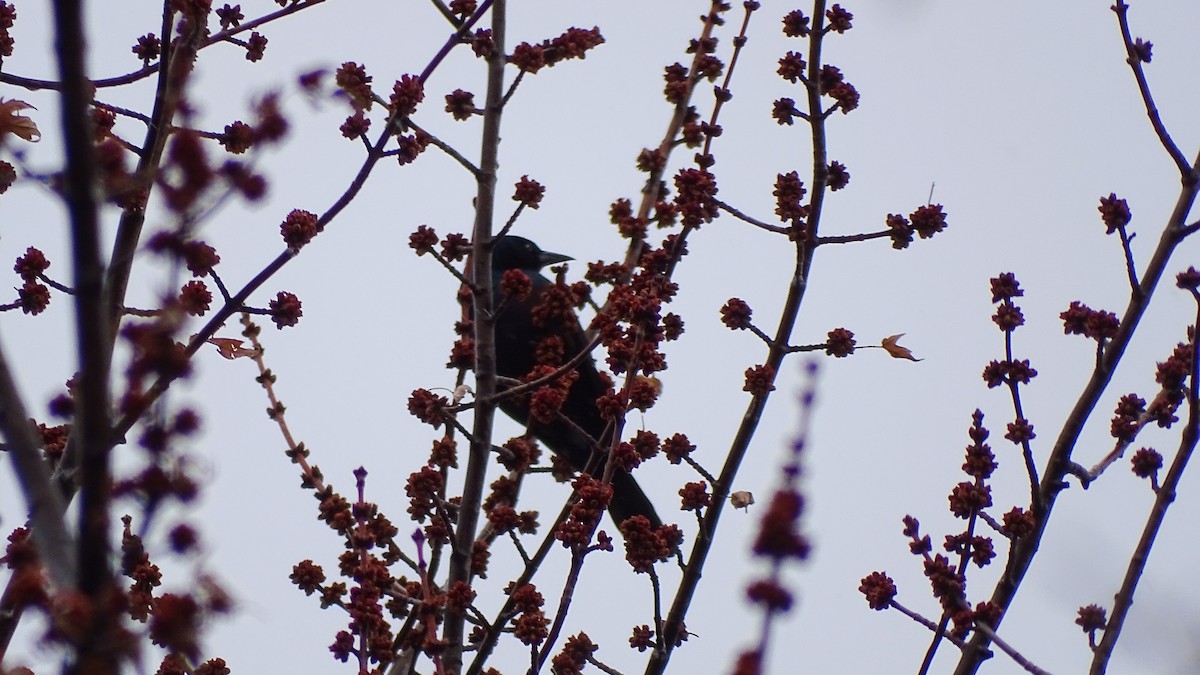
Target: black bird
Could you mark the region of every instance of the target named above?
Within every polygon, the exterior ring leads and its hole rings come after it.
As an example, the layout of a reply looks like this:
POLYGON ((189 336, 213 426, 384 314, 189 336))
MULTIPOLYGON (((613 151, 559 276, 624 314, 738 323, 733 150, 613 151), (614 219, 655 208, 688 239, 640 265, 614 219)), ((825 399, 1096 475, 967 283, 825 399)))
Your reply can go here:
MULTIPOLYGON (((562 364, 572 359, 590 344, 577 318, 572 313, 568 321, 539 321, 534 319, 534 309, 554 282, 541 274, 542 267, 574 259, 565 255, 543 251, 533 242, 519 236, 507 235, 496 240, 492 254, 493 282, 493 305, 496 309, 495 338, 498 376, 516 379, 524 377, 537 365, 536 350, 544 338, 556 336, 562 340, 562 364), (520 270, 532 281, 532 291, 525 300, 504 296, 500 290, 500 280, 507 270, 520 270)), ((607 424, 596 406, 596 399, 608 391, 610 385, 598 372, 590 355, 581 361, 576 370, 577 375, 559 412, 574 424, 558 418, 549 422, 530 421, 528 396, 505 399, 499 406, 505 413, 528 428, 540 442, 579 471, 587 470, 595 446, 608 447, 610 439, 604 437, 607 424)), ((627 471, 618 466, 612 476, 613 495, 609 510, 617 525, 632 516, 644 515, 655 528, 662 524, 653 505, 636 481, 627 471)), ((598 477, 600 473, 593 462, 592 473, 598 477)))

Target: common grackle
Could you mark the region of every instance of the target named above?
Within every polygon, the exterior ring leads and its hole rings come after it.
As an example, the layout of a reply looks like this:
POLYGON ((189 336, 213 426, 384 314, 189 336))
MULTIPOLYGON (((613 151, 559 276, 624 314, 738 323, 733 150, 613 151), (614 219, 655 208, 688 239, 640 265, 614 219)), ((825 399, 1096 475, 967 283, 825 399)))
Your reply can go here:
MULTIPOLYGON (((560 338, 562 359, 556 366, 571 360, 588 346, 588 341, 575 313, 535 311, 545 294, 555 284, 539 271, 547 265, 573 260, 570 256, 542 251, 536 244, 522 237, 507 235, 496 240, 492 254, 494 306, 497 310, 495 328, 497 372, 500 376, 517 379, 524 377, 538 364, 537 351, 546 338, 560 338), (503 296, 499 282, 507 270, 520 270, 532 281, 532 290, 527 299, 503 296)), ((561 416, 546 423, 529 417, 529 396, 505 399, 499 406, 509 417, 526 426, 539 441, 577 470, 584 471, 592 459, 594 447, 607 447, 611 438, 604 438, 607 423, 597 408, 596 399, 608 391, 609 383, 598 373, 594 360, 589 356, 582 359, 576 370, 577 375, 560 410, 561 416)), ((655 528, 662 524, 653 505, 633 477, 619 466, 612 475, 613 496, 608 510, 617 524, 632 516, 644 515, 655 528)), ((598 461, 591 468, 599 477, 598 461)))

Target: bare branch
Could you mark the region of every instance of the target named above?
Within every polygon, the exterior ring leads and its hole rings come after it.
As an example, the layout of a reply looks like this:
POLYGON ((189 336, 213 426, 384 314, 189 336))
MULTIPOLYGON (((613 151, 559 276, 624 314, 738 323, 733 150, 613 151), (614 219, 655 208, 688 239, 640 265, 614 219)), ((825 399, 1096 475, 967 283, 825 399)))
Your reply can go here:
POLYGON ((1127 62, 1134 74, 1149 119, 1160 141, 1176 166, 1185 185, 1197 182, 1197 171, 1191 167, 1165 127, 1153 99, 1144 71, 1141 58, 1131 34, 1128 19, 1129 7, 1124 0, 1116 0, 1112 8, 1118 19, 1121 34, 1127 54, 1127 62))

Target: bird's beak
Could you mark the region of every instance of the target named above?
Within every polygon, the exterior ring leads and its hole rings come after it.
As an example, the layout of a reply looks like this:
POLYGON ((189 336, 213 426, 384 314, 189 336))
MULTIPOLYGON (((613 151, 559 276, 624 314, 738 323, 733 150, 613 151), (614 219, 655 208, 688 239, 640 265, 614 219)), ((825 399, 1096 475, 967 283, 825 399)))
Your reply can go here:
POLYGON ((544 251, 541 251, 539 257, 539 267, 545 267, 549 265, 575 260, 573 257, 562 254, 544 251))

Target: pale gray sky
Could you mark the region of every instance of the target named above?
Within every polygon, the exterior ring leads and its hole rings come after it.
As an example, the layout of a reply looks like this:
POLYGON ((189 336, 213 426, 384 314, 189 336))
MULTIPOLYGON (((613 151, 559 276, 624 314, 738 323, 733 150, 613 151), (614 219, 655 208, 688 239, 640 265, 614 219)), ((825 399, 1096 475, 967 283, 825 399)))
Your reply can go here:
MULTIPOLYGON (((827 40, 826 56, 862 93, 860 109, 830 121, 829 154, 849 167, 851 184, 826 202, 824 234, 877 230, 888 213, 909 213, 934 190, 949 216, 946 232, 898 253, 883 240, 819 251, 794 341, 821 342, 828 330, 845 325, 866 345, 897 332, 924 362, 895 361, 874 349, 824 363, 807 464, 808 529, 816 547, 810 564, 788 572, 799 606, 776 627, 770 672, 915 672, 930 638, 927 631, 895 612, 872 613, 856 588, 868 572, 885 569, 897 582, 903 604, 932 616, 936 611, 918 559, 908 554, 899 519, 914 514, 936 543, 962 525, 947 513, 946 496, 957 481, 972 410, 982 408, 1001 467, 993 480, 997 515, 1028 499, 1019 452, 1002 438, 1012 414, 1005 392, 987 389, 978 374, 1003 352, 1003 338, 990 321, 988 277, 1014 271, 1026 293, 1016 350, 1041 373, 1023 393, 1041 463, 1091 369, 1092 344, 1063 332, 1058 315, 1073 299, 1121 314, 1128 292, 1120 246, 1098 219, 1098 197, 1114 192, 1130 201, 1135 259, 1143 265, 1178 194, 1178 178, 1145 119, 1112 12, 1097 2, 966 2, 951 0, 862 0, 845 4, 855 14, 853 31, 827 40)), ((403 522, 405 478, 425 456, 432 437, 403 407, 411 389, 452 386, 453 373, 442 367, 451 344, 457 282, 407 247, 408 234, 423 223, 443 233, 468 229, 473 191, 469 177, 432 147, 414 166, 380 165, 357 201, 255 298, 261 305, 278 290, 291 290, 305 302, 300 326, 264 337, 291 427, 334 486, 349 493, 358 465, 368 468, 368 497, 403 522)), ((588 55, 527 78, 504 116, 500 213, 508 215, 507 188, 524 173, 548 186, 542 208, 523 215, 518 232, 581 260, 614 259, 624 248, 606 218, 611 201, 638 194, 637 152, 659 141, 670 111, 661 96, 663 66, 679 60, 707 2, 511 2, 510 40, 541 41, 571 26, 599 26, 608 42, 588 55)), ((290 586, 291 565, 312 557, 333 571, 340 542, 315 519, 312 496, 301 489, 248 361, 227 362, 207 350, 196 359, 197 377, 170 398, 202 409, 205 432, 193 451, 211 477, 197 514, 206 550, 198 568, 226 583, 240 610, 209 633, 205 653, 226 658, 235 672, 348 673, 326 650, 345 621, 290 586)), ((237 48, 215 47, 202 54, 194 100, 204 126, 214 129, 248 115, 249 99, 285 84, 293 141, 262 160, 271 181, 270 199, 255 208, 228 207, 204 227, 227 283, 238 287, 281 250, 277 223, 293 208, 322 212, 343 191, 363 152, 336 132, 346 107, 292 93, 295 74, 348 61, 364 63, 379 85, 421 69, 449 31, 428 3, 332 0, 270 29, 265 61, 248 66, 237 48)), ((664 398, 634 426, 689 434, 706 466, 716 471, 746 405, 741 373, 766 353, 753 335, 724 329, 717 310, 731 296, 742 297, 769 326, 787 290, 790 246, 725 216, 697 232, 678 274, 685 338, 669 346, 664 398)), ((1000 633, 1034 662, 1054 673, 1083 672, 1091 659, 1084 634, 1072 623, 1081 604, 1110 605, 1153 497, 1124 462, 1085 493, 1074 484, 1060 499, 1047 539, 1000 633)), ((811 165, 806 130, 773 125, 771 101, 801 93, 775 76, 776 59, 802 43, 781 36, 779 18, 794 6, 768 3, 756 14, 715 148, 722 200, 770 220, 774 176, 811 165)), ((1180 674, 1200 672, 1193 644, 1199 625, 1193 540, 1200 486, 1188 475, 1169 514, 1111 672, 1180 674)), ((759 615, 743 600, 745 583, 764 570, 748 553, 761 510, 729 511, 687 624, 695 636, 672 657, 676 672, 725 672, 758 631, 759 615)), ((1200 144, 1195 79, 1200 4, 1140 1, 1132 10, 1133 33, 1155 43, 1148 74, 1166 123, 1189 158, 1200 144)), ((625 672, 640 672, 644 656, 627 648, 630 625, 650 622, 649 584, 616 556, 590 558, 566 634, 586 630, 601 647, 600 658, 625 672)), ((1089 466, 1112 447, 1107 424, 1116 399, 1128 391, 1153 396, 1154 362, 1166 357, 1194 315, 1194 302, 1166 281, 1078 447, 1076 459, 1089 466)), ((70 302, 58 295, 43 317, 0 316, 0 336, 34 410, 40 410, 73 371, 70 302)), ((35 186, 18 185, 0 199, 0 263, 36 245, 50 254, 58 279, 68 270, 62 215, 35 186)), ((766 503, 795 426, 802 359, 789 360, 737 484, 766 503)), ((106 77, 137 68, 128 47, 158 24, 153 5, 91 2, 92 71, 106 77)), ((419 120, 469 156, 476 155, 478 122, 458 123, 439 112, 441 96, 459 87, 482 95, 482 71, 466 51, 455 52, 430 82, 419 120)), ((46 7, 18 2, 17 49, 5 72, 51 77, 46 7)), ((4 87, 0 96, 33 102, 46 135, 28 154, 33 166, 52 171, 58 162, 53 98, 4 87)), ((663 513, 671 513, 690 472, 656 460, 637 474, 663 513)), ((0 472, 0 514, 7 529, 22 519, 7 464, 0 472)), ((500 547, 481 595, 496 597, 515 555, 500 547)), ((147 266, 130 301, 145 304, 163 289, 160 272, 147 266)), ((44 661, 32 625, 18 633, 12 656, 44 661)), ((148 81, 105 99, 129 107, 145 106, 153 91, 148 81)), ((565 556, 560 554, 538 584, 546 598, 557 598, 565 556)), ((971 601, 989 596, 998 565, 970 577, 971 601)), ((1181 246, 1168 274, 1200 262, 1200 248, 1193 241, 1181 246)), ((1138 439, 1170 456, 1178 436, 1154 430, 1138 439)), ((517 673, 529 657, 510 648, 493 665, 517 673)), ((188 586, 191 572, 171 565, 166 588, 188 586)), ((934 671, 950 671, 957 655, 944 645, 934 671)), ((1000 655, 984 672, 1020 672, 1000 655)), ((547 510, 567 493, 556 487, 540 504, 547 510)), ((249 16, 274 5, 244 2, 249 16)))

